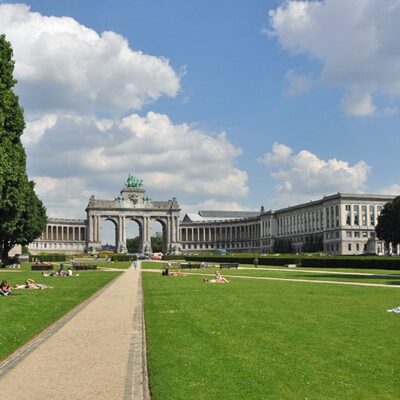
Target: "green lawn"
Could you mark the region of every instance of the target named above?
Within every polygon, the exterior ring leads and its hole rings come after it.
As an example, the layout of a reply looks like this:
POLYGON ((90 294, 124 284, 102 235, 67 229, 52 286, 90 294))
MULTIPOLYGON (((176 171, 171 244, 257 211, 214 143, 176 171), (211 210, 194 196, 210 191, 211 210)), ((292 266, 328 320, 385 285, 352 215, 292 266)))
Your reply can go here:
MULTIPOLYGON (((303 268, 289 269, 286 267, 260 267, 256 269, 247 265, 241 265, 239 269, 222 269, 221 272, 224 276, 228 277, 237 275, 274 278, 295 279, 321 280, 328 281, 340 281, 362 283, 370 283, 394 285, 400 285, 400 271, 374 270, 375 271, 366 270, 357 270, 349 269, 343 270, 312 268, 303 268), (337 272, 344 272, 345 274, 335 273, 337 272), (363 275, 357 275, 361 272, 363 275), (374 274, 372 276, 366 274, 374 274), (352 272, 357 274, 352 275, 352 272)), ((190 274, 191 272, 203 274, 214 274, 217 267, 211 268, 189 270, 183 269, 184 273, 190 274)), ((160 263, 146 262, 142 264, 142 269, 161 269, 165 266, 160 263)))
POLYGON ((234 279, 228 284, 203 284, 200 276, 173 277, 167 278, 151 272, 143 272, 150 383, 153 399, 208 399, 316 399, 400 399, 400 339, 399 334, 400 316, 385 310, 400 305, 400 290, 396 289, 345 286, 244 279, 234 279))
POLYGON ((69 277, 42 277, 40 272, 30 272, 30 265, 24 264, 20 271, 16 272, 0 269, 0 280, 7 279, 12 287, 16 283, 22 284, 27 278, 33 278, 36 282, 48 285, 55 288, 42 290, 13 290, 13 296, 5 297, 0 297, 0 361, 28 340, 39 333, 58 319, 120 274, 119 272, 88 271, 79 271, 79 276, 69 277))

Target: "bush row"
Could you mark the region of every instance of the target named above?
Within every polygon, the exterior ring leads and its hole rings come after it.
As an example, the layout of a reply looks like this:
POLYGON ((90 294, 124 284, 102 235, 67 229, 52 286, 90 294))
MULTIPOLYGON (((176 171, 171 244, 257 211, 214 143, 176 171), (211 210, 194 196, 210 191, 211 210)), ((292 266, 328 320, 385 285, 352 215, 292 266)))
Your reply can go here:
MULTIPOLYGON (((400 270, 400 257, 374 257, 358 256, 318 257, 302 256, 284 257, 266 256, 268 257, 258 256, 258 265, 283 266, 287 264, 299 264, 303 267, 336 268, 378 269, 395 270, 400 270)), ((188 261, 198 262, 203 261, 221 263, 234 263, 253 264, 255 256, 246 255, 234 256, 229 255, 225 256, 205 255, 199 255, 197 256, 187 256, 184 258, 188 261)))
POLYGON ((184 255, 163 255, 162 258, 162 260, 186 260, 186 256, 184 255))
POLYGON ((375 269, 398 270, 400 269, 400 259, 393 257, 345 257, 334 257, 318 258, 320 257, 313 258, 311 257, 303 258, 301 263, 302 267, 310 267, 333 268, 346 268, 369 269, 375 269))
POLYGON ((29 257, 29 261, 31 262, 34 260, 38 260, 41 262, 51 262, 58 261, 62 262, 67 260, 67 255, 63 253, 42 253, 34 255, 30 254, 29 257))
MULTIPOLYGON (((230 256, 231 255, 224 256, 220 256, 206 255, 200 256, 187 256, 184 258, 188 261, 200 262, 201 261, 223 263, 233 263, 252 264, 254 263, 255 255, 249 256, 250 255, 230 256)), ((301 259, 300 257, 262 257, 258 257, 258 265, 269 265, 282 266, 288 264, 296 264, 300 263, 301 259)))
POLYGON ((111 261, 133 261, 137 259, 137 257, 136 255, 118 254, 115 254, 111 255, 111 261))

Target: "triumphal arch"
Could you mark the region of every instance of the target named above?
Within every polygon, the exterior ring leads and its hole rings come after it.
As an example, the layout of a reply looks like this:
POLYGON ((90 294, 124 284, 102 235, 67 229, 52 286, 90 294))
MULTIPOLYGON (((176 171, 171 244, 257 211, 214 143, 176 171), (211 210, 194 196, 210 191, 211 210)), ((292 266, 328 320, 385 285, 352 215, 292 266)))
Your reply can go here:
POLYGON ((152 251, 151 246, 150 228, 152 220, 159 222, 162 226, 163 232, 164 253, 175 253, 181 250, 179 231, 179 215, 180 209, 176 198, 166 201, 154 201, 147 196, 145 191, 142 186, 144 182, 129 174, 128 178, 124 187, 117 198, 113 200, 98 200, 92 195, 86 208, 87 216, 87 224, 86 247, 88 251, 95 251, 101 249, 101 226, 104 221, 111 221, 116 226, 116 248, 118 252, 127 253, 126 240, 126 228, 129 221, 135 221, 139 227, 140 246, 139 251, 144 253, 152 251))

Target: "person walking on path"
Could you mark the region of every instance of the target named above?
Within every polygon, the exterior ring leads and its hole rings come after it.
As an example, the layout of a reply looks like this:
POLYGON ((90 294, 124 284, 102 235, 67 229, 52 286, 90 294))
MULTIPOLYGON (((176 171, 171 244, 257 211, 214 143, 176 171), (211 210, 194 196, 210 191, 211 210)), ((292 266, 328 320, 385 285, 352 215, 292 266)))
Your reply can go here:
POLYGON ((138 262, 137 260, 134 260, 133 265, 134 263, 134 269, 137 270, 138 262))
POLYGON ((257 268, 258 268, 258 259, 256 256, 254 259, 254 267, 257 268))

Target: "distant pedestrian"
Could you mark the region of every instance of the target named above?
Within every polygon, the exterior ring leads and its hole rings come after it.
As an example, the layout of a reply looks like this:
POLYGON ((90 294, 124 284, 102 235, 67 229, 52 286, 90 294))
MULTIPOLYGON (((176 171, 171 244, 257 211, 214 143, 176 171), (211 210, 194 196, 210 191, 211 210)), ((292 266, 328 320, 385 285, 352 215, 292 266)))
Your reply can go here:
POLYGON ((258 259, 256 256, 254 259, 254 267, 257 268, 258 268, 258 259))
POLYGON ((133 262, 135 270, 136 270, 138 265, 138 261, 137 260, 133 260, 135 261, 133 262))

